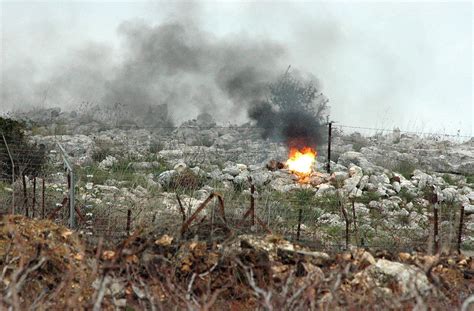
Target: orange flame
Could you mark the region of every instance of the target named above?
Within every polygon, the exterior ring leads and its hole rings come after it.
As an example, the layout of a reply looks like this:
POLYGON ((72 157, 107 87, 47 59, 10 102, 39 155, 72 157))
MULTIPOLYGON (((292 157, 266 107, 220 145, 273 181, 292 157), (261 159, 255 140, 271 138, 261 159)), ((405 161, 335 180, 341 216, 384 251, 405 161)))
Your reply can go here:
POLYGON ((291 148, 290 151, 289 158, 286 163, 290 171, 300 176, 306 176, 311 174, 313 166, 316 161, 316 156, 317 154, 315 150, 309 147, 305 147, 300 150, 296 148, 291 148))

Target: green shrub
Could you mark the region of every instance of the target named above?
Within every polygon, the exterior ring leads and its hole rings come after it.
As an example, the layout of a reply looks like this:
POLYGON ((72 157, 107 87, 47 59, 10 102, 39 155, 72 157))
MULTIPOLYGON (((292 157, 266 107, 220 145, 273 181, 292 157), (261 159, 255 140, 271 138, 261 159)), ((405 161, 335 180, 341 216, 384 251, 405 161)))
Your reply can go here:
POLYGON ((465 176, 466 178, 466 182, 469 184, 474 184, 474 175, 469 175, 465 176))
POLYGON ((410 179, 413 172, 416 168, 416 165, 412 162, 408 160, 400 160, 393 168, 392 170, 404 176, 405 178, 410 179))
POLYGON ((292 193, 292 198, 296 204, 302 206, 306 205, 311 202, 314 201, 313 199, 315 195, 314 191, 313 191, 309 189, 299 189, 301 190, 297 190, 292 193))
POLYGON ((456 185, 456 181, 454 180, 450 174, 444 174, 442 177, 445 182, 450 185, 456 185))
POLYGON ((407 203, 412 201, 416 196, 415 196, 411 193, 410 192, 407 188, 401 188, 400 193, 399 191, 398 196, 407 202, 407 203))
POLYGON ((150 153, 157 153, 165 148, 163 142, 156 140, 150 142, 150 146, 149 149, 150 153))
POLYGON ((319 197, 315 197, 314 202, 315 206, 322 208, 322 209, 335 212, 340 210, 340 203, 337 194, 326 194, 324 195, 319 197))
POLYGON ((357 152, 361 152, 359 151, 364 147, 366 147, 364 146, 366 145, 361 142, 354 142, 352 145, 352 149, 357 152))
POLYGON ((64 123, 56 123, 53 130, 53 135, 66 135, 70 134, 70 132, 66 124, 64 123))
POLYGON ((99 139, 95 141, 95 147, 92 154, 92 159, 97 162, 100 162, 104 160, 107 156, 111 154, 111 151, 113 144, 105 140, 101 140, 99 139))
POLYGON ((377 192, 373 191, 365 191, 367 192, 363 192, 362 196, 358 198, 356 198, 356 202, 366 204, 370 203, 372 201, 376 201, 379 199, 379 195, 377 192))

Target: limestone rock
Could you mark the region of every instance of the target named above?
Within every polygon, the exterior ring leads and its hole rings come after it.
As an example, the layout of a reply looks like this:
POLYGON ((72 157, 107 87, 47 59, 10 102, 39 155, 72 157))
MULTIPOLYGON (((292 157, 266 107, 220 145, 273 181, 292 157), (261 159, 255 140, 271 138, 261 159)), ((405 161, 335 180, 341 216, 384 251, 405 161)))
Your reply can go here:
POLYGON ((428 294, 433 288, 424 272, 417 267, 397 262, 393 262, 385 259, 378 259, 375 265, 370 266, 367 271, 376 281, 381 286, 388 285, 384 283, 393 279, 397 281, 402 291, 403 292, 409 295, 414 295, 418 291, 423 295, 428 294))
POLYGON ((103 169, 107 169, 111 168, 114 164, 118 163, 118 161, 115 157, 108 155, 104 160, 99 163, 99 168, 103 169))

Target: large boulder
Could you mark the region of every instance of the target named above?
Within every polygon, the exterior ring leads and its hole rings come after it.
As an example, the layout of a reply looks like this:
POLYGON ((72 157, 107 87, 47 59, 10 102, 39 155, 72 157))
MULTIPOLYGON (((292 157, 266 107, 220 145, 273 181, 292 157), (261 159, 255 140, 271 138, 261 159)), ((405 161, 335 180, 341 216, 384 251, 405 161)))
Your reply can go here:
POLYGON ((344 180, 344 184, 343 188, 350 196, 354 196, 358 197, 362 195, 362 191, 361 190, 357 188, 363 176, 363 173, 361 168, 357 166, 351 166, 349 170, 349 174, 350 178, 344 180))
POLYGON ((378 286, 387 287, 391 281, 396 281, 401 291, 406 294, 412 297, 418 294, 424 295, 429 294, 433 289, 433 288, 426 275, 422 270, 414 266, 397 262, 393 262, 385 259, 378 259, 375 264, 367 268, 366 272, 374 279, 378 286))
POLYGON ((254 185, 258 186, 262 186, 264 185, 271 180, 272 176, 271 173, 266 170, 260 169, 252 172, 251 172, 250 176, 252 177, 252 181, 254 185))

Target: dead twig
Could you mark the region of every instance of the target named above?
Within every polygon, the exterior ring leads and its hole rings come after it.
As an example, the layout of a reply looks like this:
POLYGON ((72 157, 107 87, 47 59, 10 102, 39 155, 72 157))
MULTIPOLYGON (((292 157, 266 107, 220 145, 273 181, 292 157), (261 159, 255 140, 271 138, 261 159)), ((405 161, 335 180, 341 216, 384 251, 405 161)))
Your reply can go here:
POLYGON ((195 212, 182 224, 181 231, 181 237, 183 237, 185 232, 186 232, 192 222, 196 219, 199 214, 208 204, 214 197, 218 197, 219 205, 221 213, 221 217, 223 218, 225 227, 228 231, 231 231, 229 227, 228 228, 226 218, 225 216, 224 203, 223 199, 221 195, 213 192, 208 197, 204 202, 202 202, 195 212))
POLYGON ((101 279, 99 289, 98 291, 96 300, 93 306, 93 311, 100 311, 101 309, 102 302, 105 294, 105 291, 110 281, 111 280, 107 277, 107 273, 104 273, 104 274, 101 279))
POLYGON ((180 211, 182 215, 182 222, 184 223, 186 220, 186 216, 184 208, 181 201, 178 193, 176 193, 176 196, 180 210, 180 211))

